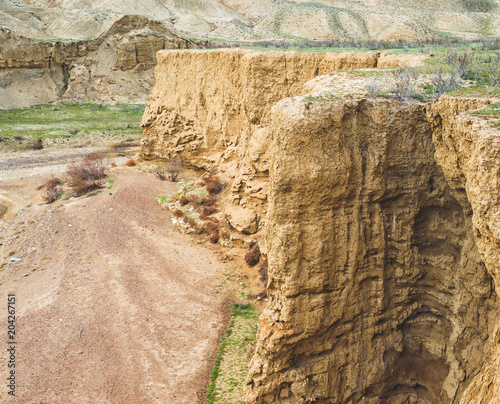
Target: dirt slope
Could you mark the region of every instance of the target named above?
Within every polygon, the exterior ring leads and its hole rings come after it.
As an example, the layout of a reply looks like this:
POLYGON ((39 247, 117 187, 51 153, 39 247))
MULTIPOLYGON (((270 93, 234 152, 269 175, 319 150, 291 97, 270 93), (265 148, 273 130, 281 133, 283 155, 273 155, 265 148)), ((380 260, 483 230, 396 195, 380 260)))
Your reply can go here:
MULTIPOLYGON (((220 333, 224 329, 228 290, 218 287, 223 270, 212 253, 192 243, 191 239, 171 230, 166 212, 158 207, 152 196, 169 190, 176 185, 157 180, 148 174, 128 172, 112 172, 117 184, 110 190, 91 198, 82 198, 58 206, 34 205, 0 230, 3 258, 13 250, 15 257, 23 259, 20 263, 3 265, 1 275, 0 294, 4 296, 13 291, 17 294, 18 366, 18 401, 28 403, 152 403, 192 403, 201 402, 220 333)), ((4 192, 17 187, 16 183, 3 182, 1 186, 4 192)), ((5 342, 2 340, 2 359, 5 363, 5 342)), ((5 324, 7 314, 3 310, 0 320, 5 324)), ((8 398, 3 388, 0 398, 8 398)))

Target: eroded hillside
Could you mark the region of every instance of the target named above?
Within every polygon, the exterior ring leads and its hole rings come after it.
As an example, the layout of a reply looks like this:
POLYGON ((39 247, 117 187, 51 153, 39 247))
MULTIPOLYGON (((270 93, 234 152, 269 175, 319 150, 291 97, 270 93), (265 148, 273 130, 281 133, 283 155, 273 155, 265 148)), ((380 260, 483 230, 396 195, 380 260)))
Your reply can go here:
POLYGON ((333 71, 380 67, 395 61, 377 53, 335 54, 233 51, 175 51, 159 53, 155 85, 143 121, 143 156, 147 158, 182 156, 189 165, 208 169, 216 166, 230 184, 225 207, 230 223, 235 206, 240 216, 257 217, 256 236, 269 258, 268 304, 261 318, 257 345, 247 381, 248 403, 380 403, 475 403, 495 402, 499 397, 500 324, 498 320, 498 212, 499 132, 482 119, 465 113, 489 104, 490 100, 441 97, 437 102, 404 104, 390 99, 366 99, 362 80, 357 76, 333 71), (320 89, 328 83, 328 98, 320 89))

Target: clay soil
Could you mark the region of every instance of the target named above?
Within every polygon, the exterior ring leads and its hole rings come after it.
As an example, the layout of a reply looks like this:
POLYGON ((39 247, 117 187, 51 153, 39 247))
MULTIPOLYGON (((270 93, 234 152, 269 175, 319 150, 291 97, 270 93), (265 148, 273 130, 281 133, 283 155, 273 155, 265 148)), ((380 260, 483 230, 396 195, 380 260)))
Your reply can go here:
MULTIPOLYGON (((1 378, 5 381, 7 377, 6 354, 7 294, 16 293, 16 336, 18 342, 16 356, 16 398, 19 403, 191 403, 203 402, 220 337, 228 322, 230 298, 235 294, 222 280, 227 270, 211 250, 205 248, 191 237, 180 234, 171 227, 168 212, 160 209, 153 196, 174 191, 176 184, 158 180, 152 174, 122 168, 110 170, 109 177, 115 181, 112 186, 95 196, 59 201, 49 206, 36 201, 36 187, 42 182, 40 177, 2 179, 0 189, 3 194, 16 195, 27 203, 21 213, 9 222, 0 222, 0 298, 5 299, 0 317, 2 333, 0 345, 1 378), (9 263, 13 257, 22 259, 17 263, 9 263)), ((0 391, 0 399, 10 402, 5 382, 0 391)))

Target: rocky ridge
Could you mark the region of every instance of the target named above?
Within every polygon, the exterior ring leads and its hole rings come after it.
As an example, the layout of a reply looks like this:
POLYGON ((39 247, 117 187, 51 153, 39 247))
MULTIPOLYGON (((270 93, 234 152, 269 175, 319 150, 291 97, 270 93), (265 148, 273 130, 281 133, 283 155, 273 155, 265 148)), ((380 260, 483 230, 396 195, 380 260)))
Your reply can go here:
POLYGON ((269 261, 268 305, 261 319, 257 345, 247 381, 248 403, 325 403, 480 402, 499 395, 495 382, 500 376, 495 365, 499 360, 498 286, 497 181, 498 132, 483 120, 464 112, 486 106, 490 100, 443 97, 433 103, 404 104, 385 99, 368 100, 350 74, 332 71, 380 67, 388 60, 376 52, 361 54, 309 54, 289 52, 210 51, 172 51, 159 53, 155 84, 143 121, 142 155, 148 159, 181 155, 190 165, 207 169, 217 166, 229 185, 226 210, 256 214, 259 225, 252 238, 258 240, 269 261), (328 82, 333 86, 322 92, 321 85, 328 82))

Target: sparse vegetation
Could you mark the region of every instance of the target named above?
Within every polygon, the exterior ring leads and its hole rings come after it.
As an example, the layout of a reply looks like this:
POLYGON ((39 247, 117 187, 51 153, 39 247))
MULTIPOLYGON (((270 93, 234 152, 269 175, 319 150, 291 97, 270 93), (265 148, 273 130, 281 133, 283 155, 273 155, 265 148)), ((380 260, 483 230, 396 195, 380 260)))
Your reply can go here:
POLYGON ((42 199, 47 203, 51 203, 55 201, 62 196, 63 193, 61 185, 62 183, 61 179, 56 177, 52 177, 39 187, 38 188, 39 190, 43 190, 42 199))
POLYGON ((177 182, 179 174, 180 174, 183 168, 183 163, 182 158, 178 157, 176 158, 171 158, 165 163, 165 167, 166 171, 169 175, 172 182, 177 182))
POLYGON ((247 253, 245 256, 245 261, 247 265, 251 267, 257 265, 259 262, 261 255, 260 249, 257 243, 255 243, 247 253))
POLYGON ((88 144, 100 144, 104 141, 115 142, 119 140, 122 146, 137 144, 142 132, 139 124, 142 116, 144 106, 122 104, 114 105, 79 104, 60 104, 37 105, 29 108, 0 110, 0 137, 6 138, 1 147, 6 148, 12 147, 18 144, 25 144, 30 147, 41 139, 45 148, 55 145, 73 144, 78 146, 88 144))
POLYGON ((232 316, 228 328, 221 338, 221 342, 217 356, 215 361, 207 394, 206 401, 207 404, 221 404, 240 400, 243 395, 244 382, 248 372, 248 359, 252 352, 258 326, 259 313, 255 306, 250 303, 236 303, 231 306, 232 316))
POLYGON ((126 166, 129 167, 133 167, 137 165, 137 164, 135 160, 131 158, 132 159, 130 159, 126 162, 126 166))
POLYGON ((419 71, 415 68, 407 66, 403 66, 395 70, 391 83, 390 90, 398 101, 407 101, 411 98, 415 96, 418 82, 419 75, 419 71))
POLYGON ((105 177, 103 158, 98 154, 93 153, 86 156, 83 161, 70 165, 65 174, 67 182, 76 196, 80 196, 90 191, 100 188, 103 184, 103 180, 105 177))

